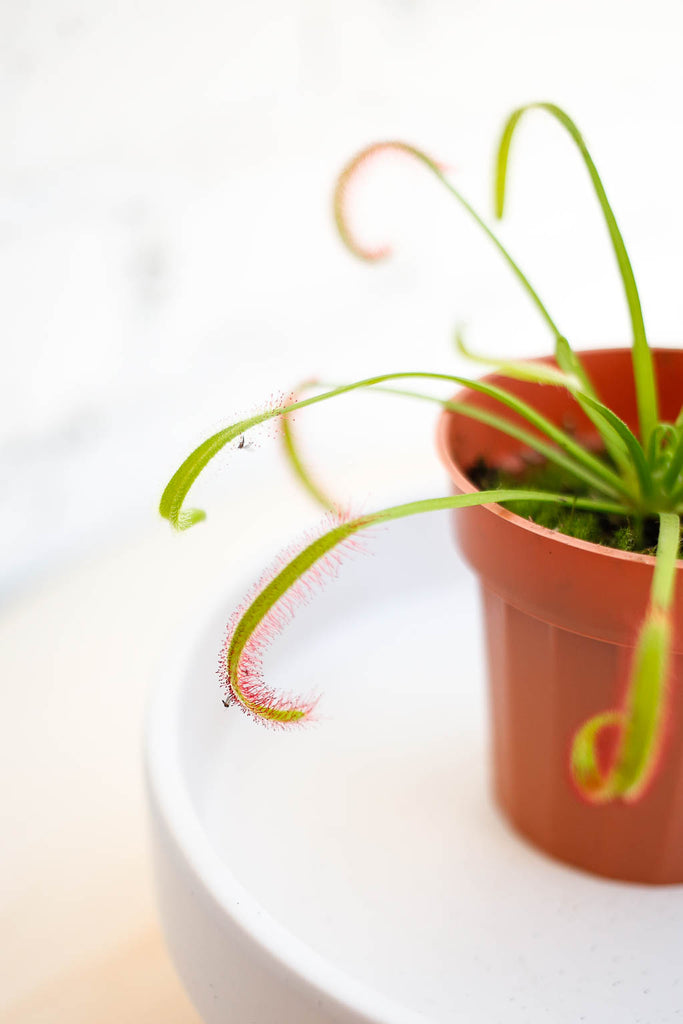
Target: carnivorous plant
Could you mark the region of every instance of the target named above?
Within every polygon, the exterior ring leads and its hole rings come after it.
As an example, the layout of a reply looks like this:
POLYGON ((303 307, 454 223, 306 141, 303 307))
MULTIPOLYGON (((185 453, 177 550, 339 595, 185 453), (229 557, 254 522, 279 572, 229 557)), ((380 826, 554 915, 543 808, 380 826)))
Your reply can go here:
MULTIPOLYGON (((203 520, 204 512, 184 505, 191 486, 210 461, 226 446, 241 447, 248 432, 267 420, 280 419, 286 452, 300 480, 316 500, 329 508, 326 529, 291 552, 260 582, 232 618, 219 662, 225 705, 236 704, 259 721, 284 726, 305 721, 314 711, 315 701, 272 693, 259 668, 262 649, 291 617, 300 599, 308 596, 311 584, 337 571, 343 549, 357 542, 357 536, 369 527, 419 513, 493 503, 564 507, 630 522, 655 524, 656 556, 648 608, 637 635, 625 695, 619 706, 608 708, 586 721, 575 735, 570 756, 572 774, 581 793, 589 801, 637 800, 653 777, 663 730, 672 636, 672 609, 683 505, 683 407, 674 423, 660 420, 653 362, 632 265, 597 169, 574 121, 561 109, 551 103, 536 103, 516 109, 506 121, 498 146, 495 170, 495 216, 503 217, 510 150, 518 123, 531 110, 545 111, 563 125, 582 156, 602 212, 620 272, 632 328, 632 361, 638 412, 638 433, 602 402, 582 364, 527 277, 497 235, 457 189, 440 165, 419 149, 400 141, 379 142, 358 153, 341 172, 334 192, 334 214, 338 230, 349 251, 362 260, 377 261, 390 250, 365 248, 350 229, 347 190, 367 160, 395 150, 417 161, 452 196, 496 248, 548 326, 554 340, 554 363, 479 359, 503 376, 567 389, 591 421, 602 440, 603 454, 589 450, 527 403, 500 386, 447 373, 407 372, 388 373, 333 387, 315 387, 317 393, 283 402, 225 427, 200 444, 181 465, 164 490, 159 513, 179 531, 203 520), (291 413, 360 389, 391 391, 432 402, 479 420, 514 437, 576 483, 575 493, 537 488, 523 480, 466 494, 429 498, 351 517, 334 508, 317 486, 299 455, 289 420, 291 413), (419 386, 435 383, 472 389, 496 400, 501 414, 430 395, 419 386), (597 756, 599 736, 606 727, 618 730, 619 740, 607 769, 597 756), (534 430, 527 430, 506 418, 506 409, 520 415, 534 430)), ((476 360, 459 335, 456 339, 460 352, 476 360)))

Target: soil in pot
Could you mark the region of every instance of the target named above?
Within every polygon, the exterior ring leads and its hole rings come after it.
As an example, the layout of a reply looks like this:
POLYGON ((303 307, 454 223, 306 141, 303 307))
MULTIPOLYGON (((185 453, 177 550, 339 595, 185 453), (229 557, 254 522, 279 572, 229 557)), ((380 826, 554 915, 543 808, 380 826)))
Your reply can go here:
MULTIPOLYGON (((530 501, 502 504, 517 515, 544 527, 581 540, 620 550, 655 556, 659 529, 658 519, 654 517, 635 519, 592 512, 563 505, 530 501)), ((562 469, 538 457, 537 453, 530 450, 519 454, 525 468, 516 472, 506 471, 488 463, 483 458, 468 470, 467 475, 478 490, 518 487, 564 494, 576 497, 592 497, 589 488, 562 469)), ((609 463, 608 458, 602 453, 605 462, 609 463)))

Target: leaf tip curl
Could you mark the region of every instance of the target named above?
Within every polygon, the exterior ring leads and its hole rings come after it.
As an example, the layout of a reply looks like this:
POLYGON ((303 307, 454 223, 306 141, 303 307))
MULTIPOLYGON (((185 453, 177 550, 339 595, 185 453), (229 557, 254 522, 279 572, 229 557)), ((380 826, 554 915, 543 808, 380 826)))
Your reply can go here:
POLYGON ((333 209, 334 219, 341 239, 353 255, 366 262, 377 262, 388 258, 392 253, 392 247, 387 245, 374 247, 368 246, 359 241, 351 226, 349 212, 350 196, 361 172, 367 168, 377 156, 388 154, 399 154, 418 159, 440 173, 441 166, 414 147, 404 142, 394 140, 374 143, 368 146, 355 155, 342 170, 337 180, 333 196, 333 209))
POLYGON ((173 524, 174 527, 178 532, 186 530, 200 522, 206 520, 206 514, 203 510, 194 508, 182 510, 177 516, 173 524))
POLYGON ((655 777, 660 763, 665 729, 666 686, 668 681, 671 634, 671 621, 669 612, 654 605, 645 620, 634 653, 627 693, 622 708, 605 711, 590 718, 576 731, 571 744, 570 765, 573 782, 582 798, 591 803, 604 803, 617 799, 634 804, 645 794, 655 777))
POLYGON ((319 699, 317 695, 302 698, 286 694, 277 694, 264 679, 262 661, 266 649, 293 618, 298 607, 308 603, 318 587, 337 575, 345 551, 358 549, 361 545, 355 535, 365 521, 361 519, 351 520, 347 512, 337 509, 324 518, 324 524, 331 528, 321 536, 283 552, 263 575, 231 618, 220 654, 218 671, 224 704, 228 707, 236 703, 250 717, 272 727, 284 727, 312 722, 319 699))

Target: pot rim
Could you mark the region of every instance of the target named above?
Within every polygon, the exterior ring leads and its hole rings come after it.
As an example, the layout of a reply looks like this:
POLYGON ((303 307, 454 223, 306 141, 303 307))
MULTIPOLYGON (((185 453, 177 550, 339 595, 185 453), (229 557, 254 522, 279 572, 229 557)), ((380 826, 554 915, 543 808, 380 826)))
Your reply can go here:
MULTIPOLYGON (((654 567, 656 560, 654 556, 635 552, 629 552, 579 539, 548 528, 522 517, 497 503, 477 506, 483 511, 509 521, 514 526, 571 548, 581 550, 593 555, 611 558, 628 563, 639 563, 654 567)), ((458 414, 445 408, 441 412, 437 425, 436 438, 437 450, 442 463, 448 471, 458 491, 465 493, 475 493, 479 490, 465 474, 452 452, 448 443, 448 425, 451 417, 458 414)), ((467 388, 460 388, 451 400, 466 404, 476 404, 477 393, 467 388)), ((607 352, 614 353, 631 353, 631 347, 584 349, 580 354, 591 355, 607 352)), ((476 379, 500 385, 511 379, 502 374, 492 373, 476 379)), ((529 363, 549 363, 556 366, 553 356, 541 356, 522 360, 529 363)), ((655 354, 662 352, 680 352, 683 356, 683 349, 658 347, 651 350, 655 354)), ((678 571, 683 570, 683 559, 678 558, 678 571)))

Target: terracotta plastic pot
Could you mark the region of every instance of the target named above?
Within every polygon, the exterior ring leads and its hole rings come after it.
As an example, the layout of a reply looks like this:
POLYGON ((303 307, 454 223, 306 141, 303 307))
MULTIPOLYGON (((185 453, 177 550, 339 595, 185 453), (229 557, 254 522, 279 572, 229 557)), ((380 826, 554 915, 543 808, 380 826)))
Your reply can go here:
MULTIPOLYGON (((467 561, 480 576, 486 627, 492 734, 494 796, 505 815, 521 834, 552 856, 593 873, 617 879, 648 883, 683 883, 683 702, 678 691, 683 680, 683 562, 678 569, 674 646, 664 742, 658 772, 644 795, 635 803, 589 804, 575 790, 568 770, 571 740, 577 728, 594 714, 615 706, 623 693, 637 629, 646 609, 654 559, 574 539, 537 525, 495 504, 454 512, 456 539, 467 561)), ((520 463, 521 443, 461 414, 444 412, 439 423, 438 445, 457 493, 477 490, 466 474, 479 458, 501 467, 520 463)), ((638 425, 629 349, 581 353, 599 395, 634 429, 638 425)), ((588 444, 597 444, 595 429, 564 389, 493 377, 486 378, 511 390, 588 444)), ((674 421, 683 403, 683 351, 659 350, 654 353, 663 419, 674 421)), ((456 400, 501 412, 500 403, 466 390, 456 400)))

